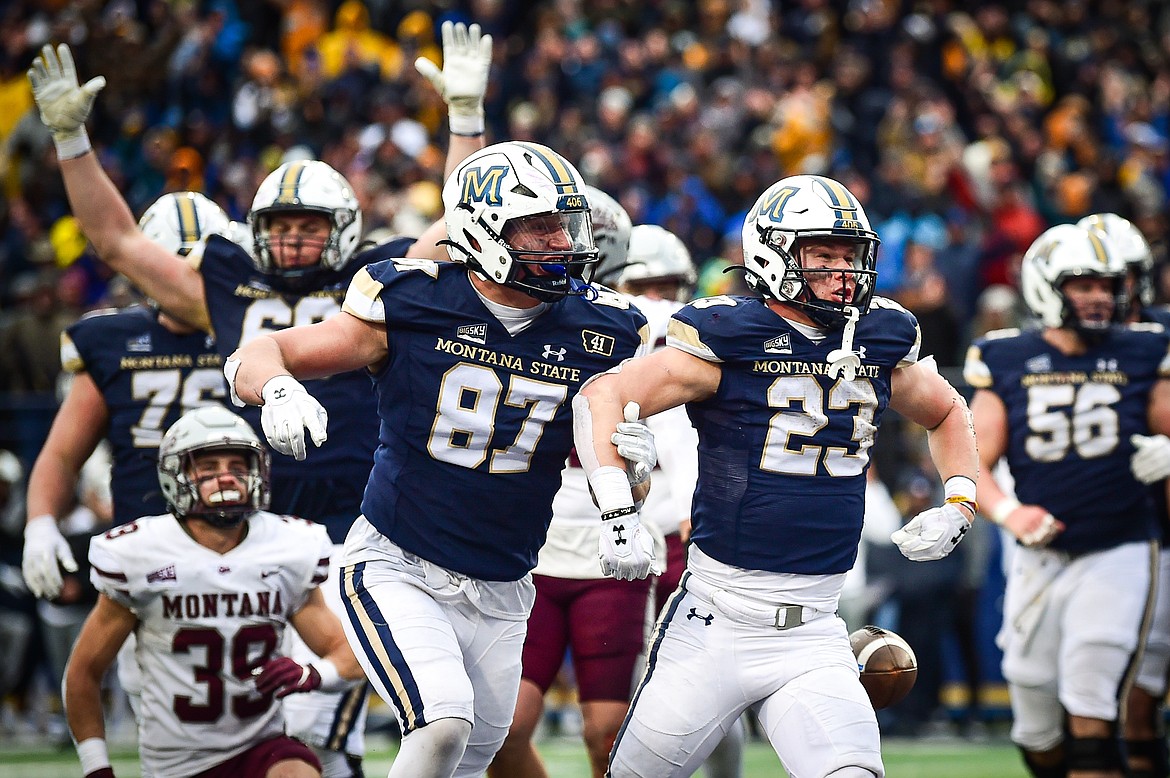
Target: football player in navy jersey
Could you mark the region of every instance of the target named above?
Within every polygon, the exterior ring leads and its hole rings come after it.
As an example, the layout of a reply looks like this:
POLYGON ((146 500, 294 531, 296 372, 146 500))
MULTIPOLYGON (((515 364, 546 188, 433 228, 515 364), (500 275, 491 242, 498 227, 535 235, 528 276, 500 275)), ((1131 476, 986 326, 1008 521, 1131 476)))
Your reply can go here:
POLYGON ((1140 437, 1170 431, 1170 336, 1158 325, 1119 326, 1126 268, 1111 241, 1100 231, 1062 224, 1046 231, 1031 245, 1022 262, 1020 282, 1028 307, 1040 319, 1041 329, 995 331, 971 346, 964 376, 977 390, 972 403, 984 482, 980 488, 987 517, 1017 538, 1009 574, 999 644, 1004 648, 1003 673, 1009 684, 1013 714, 1012 738, 1034 776, 1122 776, 1124 769, 1116 722, 1148 616, 1157 561, 1158 521, 1152 499, 1131 474, 1144 464, 1140 437), (1004 456, 1014 479, 1015 497, 1006 494, 988 472, 1004 456))
POLYGON ((640 523, 621 461, 608 436, 631 400, 648 416, 685 403, 699 437, 699 478, 693 501, 691 547, 681 584, 659 618, 647 666, 609 760, 611 776, 683 776, 692 774, 745 709, 752 707, 789 774, 849 778, 884 776, 876 715, 860 682, 845 623, 835 614, 842 583, 855 558, 860 537, 869 449, 887 406, 929 429, 931 454, 945 482, 946 502, 915 517, 893 536, 904 555, 915 560, 941 559, 959 543, 975 513, 976 444, 965 402, 928 362, 918 361, 919 329, 911 313, 873 294, 878 240, 856 198, 839 182, 819 176, 793 176, 769 186, 749 212, 743 230, 745 271, 762 298, 721 296, 696 300, 673 315, 665 348, 591 381, 574 402, 577 447, 603 514, 602 558, 626 547, 640 523))
MULTIPOLYGON (((74 572, 78 566, 56 522, 70 510, 83 466, 104 436, 111 440, 113 519, 115 527, 138 517, 166 512, 165 504, 156 484, 155 455, 165 430, 185 411, 206 404, 226 402, 227 390, 222 378, 222 361, 208 335, 155 309, 137 306, 121 310, 104 310, 86 315, 62 335, 62 368, 72 376, 69 389, 30 474, 27 505, 28 511, 22 567, 26 582, 35 596, 48 599, 58 597, 62 584, 61 567, 74 572)), ((139 224, 147 235, 170 250, 185 257, 206 236, 231 232, 229 216, 200 193, 183 192, 165 195, 146 210, 139 224)))
MULTIPOLYGON (((1139 778, 1170 776, 1170 761, 1162 724, 1170 663, 1170 513, 1167 509, 1167 493, 1164 474, 1170 472, 1170 441, 1163 436, 1141 436, 1139 451, 1134 453, 1143 472, 1134 474, 1144 483, 1149 483, 1161 528, 1161 547, 1155 610, 1133 686, 1127 698, 1123 732, 1130 775, 1139 778)), ((1078 226, 1102 231, 1127 267, 1123 320, 1129 323, 1154 323, 1170 328, 1170 310, 1154 305, 1154 260, 1150 246, 1136 226, 1113 212, 1089 215, 1078 222, 1078 226)))
MULTIPOLYGON (((355 256, 362 230, 361 213, 351 185, 341 174, 322 161, 299 161, 282 164, 259 185, 249 215, 247 249, 225 238, 212 237, 183 259, 152 241, 137 228, 125 202, 91 150, 83 124, 105 78, 97 77, 80 87, 69 47, 63 44, 56 49, 46 45, 28 74, 42 119, 53 134, 71 207, 102 260, 124 274, 174 318, 213 335, 222 356, 262 334, 322 320, 338 312, 345 290, 361 266, 379 259, 438 252, 436 236, 444 232, 440 221, 415 244, 411 239, 393 240, 355 256)), ((324 524, 339 547, 359 509, 378 437, 368 421, 377 412, 369 376, 359 369, 308 384, 333 415, 334 438, 311 464, 283 458, 273 467, 273 512, 295 515, 324 524)), ((491 35, 480 35, 478 25, 443 24, 444 69, 420 58, 416 65, 448 103, 451 135, 447 169, 483 144, 483 101, 491 55, 491 35)), ((317 694, 301 696, 288 707, 319 707, 317 711, 285 711, 291 728, 322 751, 326 778, 343 778, 356 772, 344 757, 361 755, 364 688, 333 700, 317 694)), ((259 412, 250 410, 244 417, 260 432, 259 412)), ((330 586, 331 604, 341 609, 335 590, 330 586)))
POLYGON ((533 602, 532 569, 550 521, 552 503, 572 441, 571 399, 585 380, 635 354, 645 341, 645 319, 622 298, 580 280, 597 255, 580 174, 559 154, 536 143, 508 142, 486 147, 459 165, 442 190, 451 263, 391 259, 370 265, 354 276, 341 314, 321 323, 259 338, 241 348, 224 366, 234 398, 262 406, 265 432, 276 450, 312 462, 317 452, 307 450, 306 429, 317 446, 333 435, 328 414, 297 379, 369 367, 379 394, 380 441, 361 510, 342 552, 342 585, 348 613, 347 632, 368 676, 397 714, 405 737, 390 776, 481 775, 505 738, 516 702, 526 621, 533 602))

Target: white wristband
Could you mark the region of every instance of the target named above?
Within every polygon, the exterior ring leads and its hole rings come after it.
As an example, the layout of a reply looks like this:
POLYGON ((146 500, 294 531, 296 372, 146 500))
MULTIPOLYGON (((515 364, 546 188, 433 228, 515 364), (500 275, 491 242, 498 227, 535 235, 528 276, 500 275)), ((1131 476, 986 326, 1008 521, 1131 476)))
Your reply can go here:
POLYGON ((90 151, 92 147, 86 131, 84 127, 80 127, 76 132, 64 136, 54 135, 53 139, 59 160, 65 160, 79 157, 90 151))
POLYGON ((81 765, 83 775, 87 775, 100 769, 111 767, 106 741, 99 737, 91 737, 76 744, 76 749, 81 765))
POLYGON ((960 475, 956 475, 945 480, 944 487, 944 494, 947 499, 957 497, 961 497, 972 502, 976 501, 976 482, 970 478, 960 475))
POLYGON ((600 510, 603 515, 615 511, 633 507, 634 502, 626 471, 622 468, 611 466, 602 466, 590 473, 588 479, 600 510))
POLYGON ((1008 497, 999 502, 990 512, 988 515, 992 522, 1001 526, 1005 523, 1008 517, 1013 511, 1022 505, 1016 498, 1008 497))
POLYGON ((320 658, 310 663, 317 671, 321 679, 321 683, 319 689, 324 692, 336 692, 344 690, 350 683, 341 677, 338 669, 332 661, 326 658, 320 658))
POLYGON ((475 112, 471 112, 451 110, 448 115, 449 131, 455 135, 475 137, 484 134, 485 128, 485 119, 482 110, 475 112))
POLYGON ((25 536, 28 536, 30 528, 50 524, 59 531, 55 517, 51 514, 45 513, 27 520, 24 532, 25 536))

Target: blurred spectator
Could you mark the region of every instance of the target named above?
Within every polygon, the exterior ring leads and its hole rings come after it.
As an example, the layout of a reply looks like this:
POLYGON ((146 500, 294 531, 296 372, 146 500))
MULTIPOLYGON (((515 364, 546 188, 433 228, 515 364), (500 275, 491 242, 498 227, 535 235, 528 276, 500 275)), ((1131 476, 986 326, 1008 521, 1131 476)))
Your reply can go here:
POLYGON ((49 394, 55 391, 57 377, 60 371, 59 340, 64 329, 76 319, 79 312, 65 308, 59 301, 56 287, 57 275, 49 270, 22 275, 13 286, 15 302, 18 311, 11 320, 0 332, 0 381, 7 392, 49 394))

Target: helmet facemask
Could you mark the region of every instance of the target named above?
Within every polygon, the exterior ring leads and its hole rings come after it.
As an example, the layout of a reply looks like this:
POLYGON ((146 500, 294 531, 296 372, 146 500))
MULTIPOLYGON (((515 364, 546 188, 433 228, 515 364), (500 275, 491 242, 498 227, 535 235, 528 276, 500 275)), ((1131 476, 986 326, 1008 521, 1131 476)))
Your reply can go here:
POLYGON ((281 286, 292 291, 305 291, 318 288, 327 274, 344 263, 340 260, 341 250, 340 237, 353 222, 353 212, 306 208, 269 208, 253 215, 253 237, 257 261, 267 274, 278 276, 281 280, 281 286), (318 214, 327 217, 330 231, 319 236, 299 234, 273 235, 271 231, 272 218, 282 213, 293 215, 318 214), (276 260, 276 250, 284 246, 300 247, 301 251, 320 250, 317 262, 295 267, 281 267, 276 260))
POLYGON ((584 283, 573 283, 582 279, 587 269, 597 261, 597 250, 593 245, 591 221, 588 210, 580 209, 515 218, 506 223, 500 233, 501 243, 512 257, 512 266, 508 276, 503 283, 544 302, 552 302, 585 287, 584 283))
POLYGON ((876 278, 876 237, 846 236, 830 230, 819 231, 805 230, 795 235, 780 228, 764 229, 759 241, 776 255, 776 260, 760 255, 755 261, 766 267, 770 261, 780 261, 785 265, 780 288, 780 301, 800 307, 818 326, 835 329, 845 326, 847 308, 855 308, 860 316, 867 313, 874 293, 876 278), (806 266, 811 258, 806 256, 807 247, 828 244, 835 247, 845 241, 852 242, 851 268, 806 266), (838 300, 834 292, 840 288, 845 293, 838 300))
POLYGON ((172 509, 180 519, 198 518, 218 528, 233 528, 257 511, 268 506, 268 461, 264 453, 250 447, 232 446, 209 446, 187 451, 160 464, 160 471, 167 466, 167 474, 175 479, 176 493, 171 503, 172 509), (241 453, 248 462, 247 472, 233 474, 243 487, 239 495, 234 495, 227 491, 214 493, 210 504, 203 499, 199 486, 206 481, 220 478, 222 473, 209 473, 202 476, 196 475, 196 464, 200 454, 225 452, 241 453), (231 502, 218 505, 217 497, 231 502))
POLYGON ((1107 337, 1113 325, 1123 320, 1127 302, 1124 275, 1099 273, 1070 273, 1059 277, 1055 286, 1062 300, 1062 314, 1063 326, 1074 330, 1086 344, 1094 345, 1103 342, 1107 337), (1098 310, 1089 309, 1087 319, 1071 299, 1066 289, 1067 284, 1077 278, 1101 278, 1111 282, 1112 298, 1112 305, 1098 310))

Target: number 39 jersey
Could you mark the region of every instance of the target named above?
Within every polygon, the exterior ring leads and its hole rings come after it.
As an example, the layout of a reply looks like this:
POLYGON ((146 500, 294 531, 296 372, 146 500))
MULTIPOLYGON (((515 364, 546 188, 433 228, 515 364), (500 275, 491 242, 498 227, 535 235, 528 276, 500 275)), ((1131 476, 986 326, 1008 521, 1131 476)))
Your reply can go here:
POLYGON ((365 516, 381 533, 407 551, 456 572, 486 580, 519 580, 533 568, 551 518, 552 499, 560 484, 560 472, 572 446, 572 399, 584 381, 634 355, 644 342, 646 319, 622 297, 603 290, 594 301, 574 296, 552 303, 529 326, 513 334, 485 306, 461 264, 420 261, 373 263, 354 277, 344 310, 367 321, 384 322, 388 333, 388 363, 376 377, 381 428, 379 445, 362 507, 365 516))
POLYGON ((1131 435, 1148 434, 1147 409, 1151 388, 1158 379, 1170 376, 1170 337, 1158 326, 1115 327, 1107 339, 1077 356, 1067 356, 1046 342, 1041 331, 1001 330, 973 343, 967 357, 963 375, 972 386, 994 392, 1005 405, 1008 426, 1007 459, 1021 503, 1041 505, 1067 525, 1051 544, 1053 548, 1073 553, 1105 549, 1123 543, 1156 537, 1156 520, 1148 491, 1134 480, 1128 463, 1134 451, 1131 435))
POLYGON ((96 588, 138 617, 136 657, 143 674, 139 739, 142 764, 150 775, 193 775, 228 759, 261 740, 283 733, 279 702, 255 691, 253 672, 277 652, 288 618, 303 606, 310 591, 327 578, 332 547, 324 527, 299 519, 261 512, 248 518, 248 533, 239 546, 222 555, 195 542, 171 514, 143 518, 93 538, 90 548, 91 578, 96 588))
POLYGON ((862 362, 854 380, 828 377, 826 355, 841 346, 841 330, 832 331, 816 343, 757 298, 722 296, 696 300, 675 314, 668 331, 667 344, 720 366, 722 373, 719 388, 712 398, 686 406, 699 435, 699 478, 693 502, 693 539, 703 552, 721 562, 743 568, 780 573, 822 575, 845 573, 853 566, 861 533, 869 452, 880 419, 889 402, 892 370, 917 361, 920 335, 914 316, 885 298, 874 298, 872 310, 857 321, 853 345, 862 362))
POLYGON ((112 488, 115 524, 122 524, 143 515, 167 511, 157 478, 157 450, 165 431, 186 411, 208 404, 224 403, 227 391, 221 368, 221 358, 206 333, 176 335, 159 323, 155 311, 140 307, 91 313, 67 329, 62 335, 61 356, 63 368, 70 373, 88 372, 101 394, 109 412, 108 436, 112 457, 112 488))

